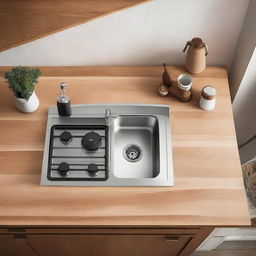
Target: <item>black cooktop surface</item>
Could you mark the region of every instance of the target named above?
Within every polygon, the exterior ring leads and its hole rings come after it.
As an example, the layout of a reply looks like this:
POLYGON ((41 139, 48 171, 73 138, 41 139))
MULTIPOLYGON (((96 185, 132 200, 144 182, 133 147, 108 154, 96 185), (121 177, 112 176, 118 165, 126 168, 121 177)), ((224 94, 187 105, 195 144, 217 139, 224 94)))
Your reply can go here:
POLYGON ((101 125, 90 126, 86 125, 54 125, 51 129, 49 154, 48 169, 48 173, 47 178, 50 180, 85 180, 90 181, 101 180, 103 181, 108 179, 108 137, 107 126, 101 125))

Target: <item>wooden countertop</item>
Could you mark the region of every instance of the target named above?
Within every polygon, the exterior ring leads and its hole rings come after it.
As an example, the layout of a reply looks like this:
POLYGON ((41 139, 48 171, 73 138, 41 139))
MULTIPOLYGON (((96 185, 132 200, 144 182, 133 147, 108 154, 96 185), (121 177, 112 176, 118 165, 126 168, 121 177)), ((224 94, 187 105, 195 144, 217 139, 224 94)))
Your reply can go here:
MULTIPOLYGON (((203 225, 226 226, 250 225, 237 146, 228 86, 227 73, 225 67, 208 67, 203 73, 193 76, 193 100, 188 103, 182 103, 170 96, 166 97, 158 97, 157 90, 161 82, 162 67, 150 66, 148 67, 41 67, 43 74, 37 87, 36 92, 40 100, 40 108, 34 114, 25 114, 17 111, 12 104, 12 94, 3 78, 0 79, 0 225, 23 225, 122 226, 186 226, 203 225), (171 108, 174 176, 175 186, 171 187, 48 187, 39 185, 47 114, 48 107, 56 103, 56 98, 59 93, 58 83, 63 80, 69 82, 69 94, 73 104, 98 103, 140 103, 169 104, 171 108), (202 87, 209 84, 217 87, 217 104, 215 110, 211 112, 202 111, 197 105, 202 87)), ((185 72, 183 68, 178 66, 169 68, 173 78, 185 72)), ((0 67, 0 76, 5 71, 10 67, 0 67)))

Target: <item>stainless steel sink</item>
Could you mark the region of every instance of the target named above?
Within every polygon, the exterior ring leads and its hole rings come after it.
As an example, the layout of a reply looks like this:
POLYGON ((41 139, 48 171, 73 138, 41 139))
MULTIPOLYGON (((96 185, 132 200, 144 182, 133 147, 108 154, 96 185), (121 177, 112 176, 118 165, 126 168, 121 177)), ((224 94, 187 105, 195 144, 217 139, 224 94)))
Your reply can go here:
POLYGON ((113 139, 113 156, 114 162, 113 171, 115 176, 119 178, 156 178, 160 172, 159 155, 159 126, 157 118, 153 116, 147 116, 131 115, 129 116, 120 116, 114 120, 113 125, 114 134, 113 139))
MULTIPOLYGON (((161 105, 110 104, 94 104, 92 105, 72 105, 72 117, 59 117, 57 111, 56 107, 49 107, 48 119, 45 142, 45 147, 41 178, 41 185, 85 186, 173 186, 172 151, 170 133, 169 106, 161 105), (63 161, 62 159, 67 152, 71 152, 72 148, 77 147, 72 153, 69 160, 75 169, 70 172, 74 175, 85 175, 77 166, 81 162, 86 165, 86 159, 83 160, 83 149, 76 149, 80 146, 78 137, 81 132, 78 128, 82 126, 87 126, 106 127, 105 131, 105 135, 108 140, 105 140, 103 145, 106 151, 106 169, 107 175, 103 178, 96 179, 87 174, 88 178, 83 180, 75 179, 70 179, 67 177, 58 178, 59 174, 54 173, 56 180, 49 178, 49 165, 55 166, 58 161, 63 161), (51 134, 54 128, 57 134, 61 131, 57 130, 65 126, 70 127, 76 135, 70 146, 64 145, 60 146, 59 139, 55 137, 53 143, 51 141, 51 134), (52 159, 51 148, 52 144, 57 147, 52 150, 56 155, 57 159, 52 159), (79 158, 76 158, 75 152, 79 152, 79 158)), ((101 169, 98 177, 104 177, 103 173, 101 169)), ((100 155, 100 151, 94 155, 100 155)))

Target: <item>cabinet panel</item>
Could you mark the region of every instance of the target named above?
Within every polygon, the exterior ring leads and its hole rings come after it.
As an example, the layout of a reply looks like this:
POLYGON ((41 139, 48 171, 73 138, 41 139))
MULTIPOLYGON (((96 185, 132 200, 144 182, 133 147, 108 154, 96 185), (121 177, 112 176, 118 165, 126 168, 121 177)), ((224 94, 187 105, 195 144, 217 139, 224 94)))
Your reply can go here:
POLYGON ((28 235, 27 238, 31 246, 37 251, 40 256, 83 256, 91 256, 89 255, 98 256, 139 256, 143 255, 144 256, 174 256, 178 255, 191 239, 191 236, 180 236, 178 237, 162 235, 28 235))
MULTIPOLYGON (((139 228, 135 227, 125 228, 57 228, 59 227, 52 228, 54 227, 48 228, 33 228, 29 227, 31 228, 26 228, 22 230, 21 231, 26 233, 27 234, 62 234, 83 235, 81 234, 88 235, 96 235, 103 234, 108 235, 106 234, 115 235, 121 234, 132 235, 142 235, 146 234, 157 235, 172 235, 176 236, 181 235, 194 235, 200 232, 200 228, 192 228, 188 229, 182 228, 139 228)), ((10 229, 7 231, 14 233, 16 233, 16 229, 10 229)), ((18 230, 20 233, 20 229, 18 230)))
POLYGON ((0 256, 37 256, 36 252, 31 248, 26 239, 27 238, 23 236, 5 235, 0 235, 0 256))

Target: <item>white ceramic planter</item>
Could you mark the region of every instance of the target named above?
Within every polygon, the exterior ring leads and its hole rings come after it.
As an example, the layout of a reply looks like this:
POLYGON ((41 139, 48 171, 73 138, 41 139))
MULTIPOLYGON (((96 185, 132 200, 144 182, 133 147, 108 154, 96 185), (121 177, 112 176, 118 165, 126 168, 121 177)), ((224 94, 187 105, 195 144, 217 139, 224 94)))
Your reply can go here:
POLYGON ((20 98, 15 98, 15 105, 20 111, 28 113, 34 112, 39 106, 39 100, 37 96, 34 91, 28 100, 20 98))

